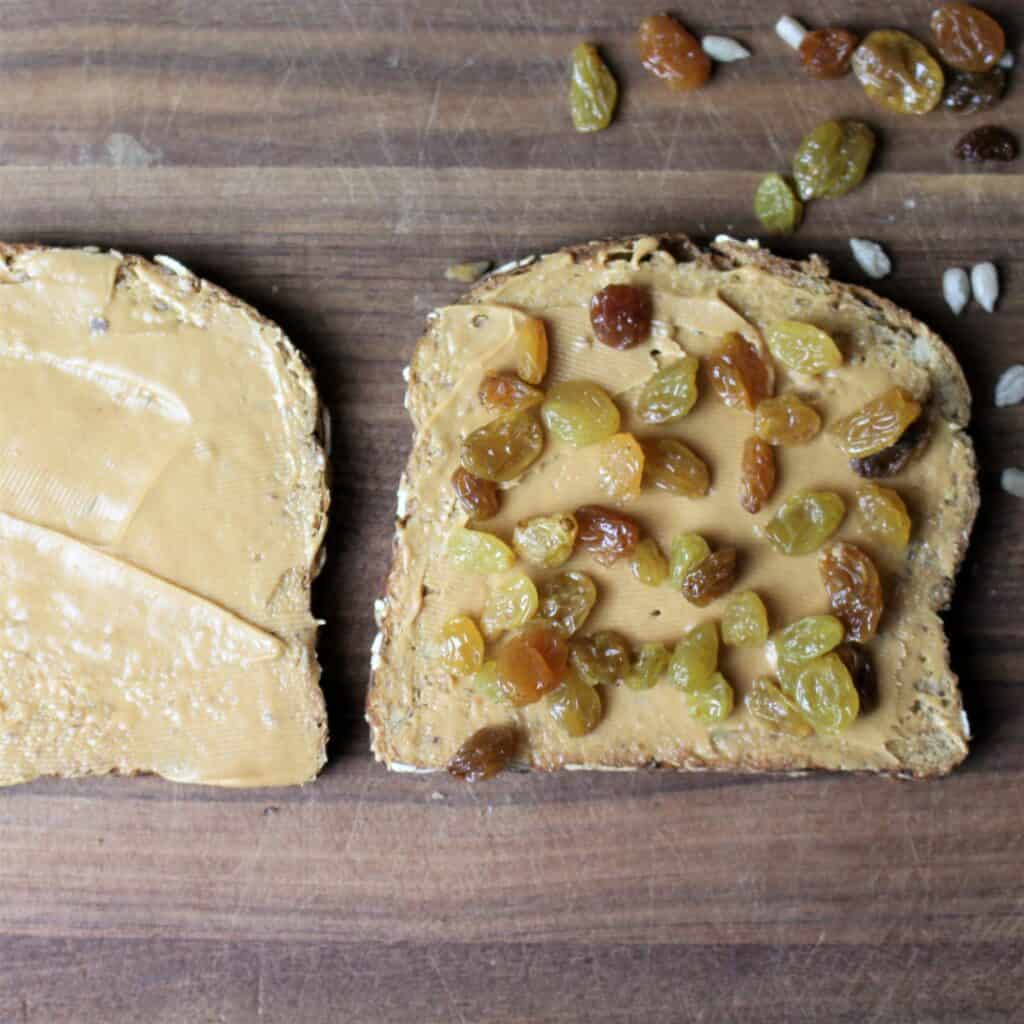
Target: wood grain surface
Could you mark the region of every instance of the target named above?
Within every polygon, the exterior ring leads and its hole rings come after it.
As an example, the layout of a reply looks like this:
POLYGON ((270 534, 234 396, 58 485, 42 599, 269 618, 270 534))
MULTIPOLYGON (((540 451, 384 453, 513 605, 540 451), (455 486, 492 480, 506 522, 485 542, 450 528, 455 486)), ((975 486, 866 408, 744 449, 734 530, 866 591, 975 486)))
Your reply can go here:
MULTIPOLYGON (((276 317, 313 362, 335 422, 335 486, 329 562, 316 592, 333 741, 325 775, 303 790, 229 792, 138 780, 43 781, 0 793, 0 1021, 4 1024, 253 1022, 882 1021, 1007 1021, 1024 1019, 1024 505, 999 491, 999 470, 1024 463, 1024 408, 993 408, 997 375, 1024 355, 1024 226, 1021 166, 971 168, 955 163, 950 147, 969 122, 945 113, 903 119, 874 110, 853 79, 818 84, 806 79, 770 27, 782 10, 753 0, 677 4, 676 12, 696 31, 737 35, 756 53, 748 63, 720 67, 706 90, 681 98, 647 78, 635 59, 633 31, 646 6, 607 0, 158 0, 6 1, 0 9, 0 231, 5 238, 169 253, 276 317), (389 776, 370 761, 363 711, 373 604, 387 566, 397 480, 410 443, 401 372, 429 309, 458 295, 442 270, 461 258, 507 259, 589 238, 650 230, 756 235, 750 196, 761 172, 784 169, 799 137, 826 116, 863 116, 879 129, 883 146, 866 185, 844 200, 813 205, 802 232, 777 248, 789 256, 821 251, 841 278, 862 282, 846 243, 851 234, 885 242, 895 270, 878 288, 942 332, 960 355, 977 397, 973 430, 983 465, 983 510, 948 625, 977 741, 964 768, 945 782, 907 784, 862 777, 760 778, 643 773, 505 777, 474 789, 437 777, 389 776), (600 41, 624 88, 616 124, 598 137, 572 134, 565 104, 565 55, 578 39, 600 41), (996 260, 1005 289, 998 313, 951 316, 939 293, 944 267, 996 260)), ((813 25, 901 26, 927 37, 928 2, 818 2, 792 10, 813 25)), ((980 120, 1023 129, 1024 93, 1017 82, 1003 105, 980 120)), ((1012 0, 991 0, 1016 45, 1024 28, 1024 9, 1012 0)))

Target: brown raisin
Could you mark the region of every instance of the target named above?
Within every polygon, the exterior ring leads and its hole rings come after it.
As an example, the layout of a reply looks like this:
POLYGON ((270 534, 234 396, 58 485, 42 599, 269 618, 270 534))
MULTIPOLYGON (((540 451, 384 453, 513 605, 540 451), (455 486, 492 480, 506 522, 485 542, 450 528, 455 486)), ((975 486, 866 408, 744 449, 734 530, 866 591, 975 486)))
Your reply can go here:
POLYGON ((877 681, 872 662, 865 647, 853 643, 844 643, 835 648, 835 653, 847 668, 859 696, 861 712, 868 712, 877 708, 879 701, 877 681))
POLYGON ((644 446, 643 482, 647 486, 676 495, 694 498, 706 495, 710 485, 710 474, 706 463, 685 444, 674 438, 664 438, 647 442, 644 446))
POLYGON ((453 473, 452 484, 460 504, 468 514, 470 523, 480 522, 491 518, 498 513, 500 505, 498 488, 495 483, 476 476, 460 466, 453 473))
POLYGON ((847 639, 860 642, 870 639, 876 632, 883 608, 882 585, 876 568, 867 554, 853 544, 837 542, 822 552, 819 561, 819 569, 832 610, 845 626, 847 639))
POLYGON ((684 577, 682 584, 683 596, 691 603, 698 607, 705 607, 730 590, 734 584, 738 575, 737 560, 738 555, 735 548, 723 548, 706 557, 684 577))
POLYGON ((516 707, 534 703, 559 685, 564 677, 568 662, 568 646, 565 636, 549 624, 541 622, 527 625, 504 641, 496 655, 496 684, 503 697, 516 707))
POLYGON ((799 58, 803 66, 813 77, 821 79, 836 79, 844 76, 849 72, 852 56, 858 44, 858 37, 845 29, 831 27, 808 32, 804 37, 798 49, 799 58))
POLYGON ((616 349, 625 349, 644 342, 649 337, 652 318, 652 305, 648 292, 640 288, 619 284, 611 284, 602 289, 593 296, 590 305, 590 319, 595 336, 600 343, 616 349))
POLYGON ((503 412, 523 410, 535 407, 545 399, 541 390, 526 383, 514 374, 493 372, 485 375, 481 383, 478 395, 485 408, 495 412, 503 412))
POLYGON ((822 420, 816 410, 797 395, 791 392, 774 397, 766 398, 759 403, 755 412, 754 427, 755 433, 763 440, 773 445, 784 446, 793 446, 806 444, 819 434, 822 420))
POLYGON ((640 540, 640 528, 631 518, 617 511, 596 505, 588 505, 577 508, 575 515, 578 526, 577 543, 601 564, 607 566, 632 553, 640 540))
POLYGON ((873 479, 891 477, 901 472, 918 452, 922 450, 927 442, 929 432, 926 418, 921 416, 911 424, 897 441, 881 451, 869 456, 850 459, 850 467, 862 478, 873 479))
POLYGON ((958 72, 952 75, 948 82, 942 104, 946 109, 959 114, 971 114, 981 112, 989 109, 997 104, 1005 92, 1007 78, 1005 70, 997 66, 990 71, 982 73, 958 72))
POLYGON ((1005 51, 1005 35, 1003 29, 992 17, 975 7, 962 3, 948 3, 934 9, 931 18, 931 26, 936 46, 942 59, 958 70, 973 72, 982 72, 996 65, 1005 51))
POLYGON ((515 755, 520 741, 519 731, 515 725, 496 725, 485 727, 477 731, 463 743, 447 763, 447 771, 455 777, 470 782, 476 782, 488 779, 501 772, 515 755))
POLYGON ((760 512, 773 493, 776 485, 776 466, 774 452, 772 446, 757 436, 751 436, 746 439, 742 452, 739 494, 740 505, 748 512, 754 514, 760 512))
POLYGON ((678 91, 688 91, 701 87, 711 74, 711 60, 704 52, 699 41, 677 21, 666 13, 643 18, 639 31, 639 47, 642 64, 647 70, 678 91))
POLYGON ((707 366, 712 388, 727 406, 737 408, 755 409, 759 401, 771 393, 772 387, 771 369, 754 346, 737 333, 726 334, 721 344, 707 359, 707 366))
POLYGON ((1019 152, 1016 138, 1004 128, 989 125, 975 128, 963 135, 954 146, 954 154, 958 159, 970 162, 1008 162, 1014 160, 1019 152))

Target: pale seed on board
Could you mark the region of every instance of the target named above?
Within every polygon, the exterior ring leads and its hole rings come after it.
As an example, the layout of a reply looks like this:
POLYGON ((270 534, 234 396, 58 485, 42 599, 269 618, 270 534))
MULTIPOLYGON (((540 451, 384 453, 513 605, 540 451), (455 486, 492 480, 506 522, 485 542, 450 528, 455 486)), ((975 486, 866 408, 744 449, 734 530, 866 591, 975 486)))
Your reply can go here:
POLYGON ((750 50, 736 40, 728 37, 713 35, 702 37, 701 44, 704 51, 712 60, 719 62, 731 62, 746 59, 751 56, 750 50))
POLYGON ((1018 468, 1012 467, 1003 470, 1001 476, 1001 485, 1004 491, 1019 498, 1024 498, 1024 470, 1018 468))
POLYGON ((1018 364, 1007 369, 998 379, 995 391, 995 403, 997 407, 1005 407, 1019 404, 1024 401, 1024 365, 1018 364))
POLYGON ((787 45, 794 49, 798 49, 808 31, 796 19, 788 15, 781 16, 775 26, 776 33, 787 45))
POLYGON ((993 263, 987 262, 975 265, 972 269, 970 277, 973 296, 986 311, 992 314, 998 301, 1000 288, 997 269, 993 263))
POLYGON ((963 268, 951 267, 944 272, 942 280, 942 289, 945 300, 955 315, 959 315, 967 305, 970 297, 970 284, 968 274, 963 268))
POLYGON ((891 271, 891 261, 880 244, 866 239, 850 238, 850 246, 854 257, 859 266, 868 276, 877 279, 885 278, 891 271))

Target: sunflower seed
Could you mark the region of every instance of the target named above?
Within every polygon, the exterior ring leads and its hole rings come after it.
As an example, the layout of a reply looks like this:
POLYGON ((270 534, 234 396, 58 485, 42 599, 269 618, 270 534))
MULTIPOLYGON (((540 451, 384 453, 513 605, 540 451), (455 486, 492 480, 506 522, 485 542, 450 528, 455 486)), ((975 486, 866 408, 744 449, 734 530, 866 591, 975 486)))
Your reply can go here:
POLYGON ((1001 476, 1001 485, 1004 491, 1017 497, 1024 498, 1024 470, 1018 468, 1012 467, 1003 470, 1001 476))
POLYGON ((970 277, 973 296, 986 311, 990 313, 994 311, 999 295, 999 281, 997 269, 993 263, 987 262, 973 266, 970 277))
POLYGON ((850 245, 854 258, 862 270, 869 276, 876 279, 885 278, 891 271, 891 261, 880 244, 866 239, 850 238, 850 245))
POLYGON ((707 56, 718 62, 731 62, 748 58, 752 55, 748 49, 736 40, 728 37, 714 35, 704 36, 701 42, 702 47, 707 56))
POLYGON ((798 49, 807 31, 796 19, 787 15, 780 17, 775 26, 776 33, 787 45, 794 49, 798 49))
POLYGON ((1008 70, 1013 68, 1015 63, 1015 55, 1010 51, 1006 51, 998 62, 998 66, 1003 69, 1008 70))
POLYGON ((970 283, 966 271, 961 268, 951 267, 944 272, 942 280, 942 289, 945 300, 955 315, 959 315, 967 305, 970 297, 970 283))
POLYGON ((1024 365, 1017 364, 1004 371, 997 381, 995 392, 995 403, 997 407, 1004 407, 1019 404, 1024 400, 1024 365))

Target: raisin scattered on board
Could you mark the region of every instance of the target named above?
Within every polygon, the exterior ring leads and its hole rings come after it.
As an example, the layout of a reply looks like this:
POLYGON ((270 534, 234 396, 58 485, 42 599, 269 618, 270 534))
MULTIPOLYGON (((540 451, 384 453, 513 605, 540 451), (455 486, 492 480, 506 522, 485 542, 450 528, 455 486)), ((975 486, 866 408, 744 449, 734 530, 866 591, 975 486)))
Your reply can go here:
POLYGON ((997 66, 990 71, 981 73, 956 72, 949 78, 942 104, 944 108, 959 114, 972 114, 986 110, 996 105, 1005 92, 1007 77, 1005 71, 997 66))
POLYGON ((698 40, 675 19, 665 13, 648 17, 641 22, 638 35, 640 55, 643 66, 654 75, 678 91, 688 91, 701 87, 711 74, 711 60, 704 52, 698 40))
POLYGON ((519 731, 514 725, 484 726, 462 744, 449 761, 447 767, 448 772, 455 777, 471 782, 483 781, 501 772, 513 757, 519 744, 519 731))
POLYGON ((936 47, 943 60, 958 70, 973 72, 985 71, 995 66, 1005 51, 1005 35, 1002 28, 992 17, 975 7, 962 3, 947 3, 934 9, 931 18, 931 25, 936 47))
POLYGON ((797 50, 802 65, 812 76, 821 79, 834 79, 842 77, 848 73, 853 54, 858 44, 858 37, 847 30, 839 28, 826 28, 807 32, 797 50))
POLYGON ((954 147, 954 153, 957 158, 970 162, 1008 162, 1014 160, 1018 153, 1018 144, 1016 138, 1006 129, 996 126, 981 126, 968 132, 959 139, 954 147))

